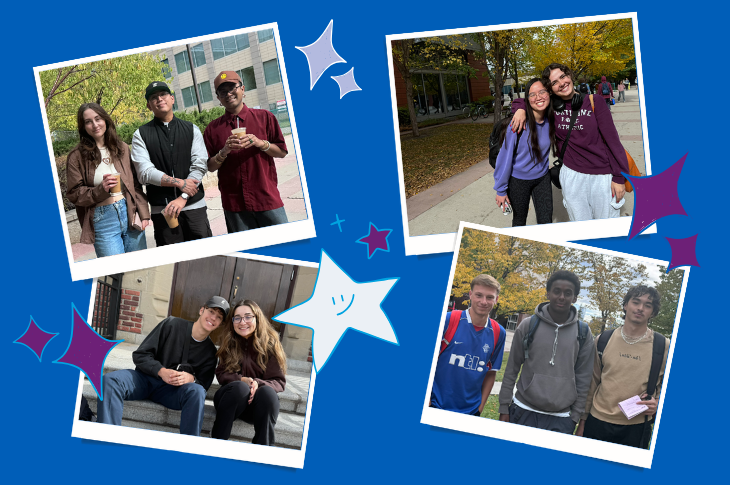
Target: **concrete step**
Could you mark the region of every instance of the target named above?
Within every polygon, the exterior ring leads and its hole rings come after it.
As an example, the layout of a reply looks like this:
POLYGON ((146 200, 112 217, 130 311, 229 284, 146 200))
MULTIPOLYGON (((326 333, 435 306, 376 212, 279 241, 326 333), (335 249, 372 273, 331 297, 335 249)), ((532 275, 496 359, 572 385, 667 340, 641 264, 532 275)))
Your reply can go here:
MULTIPOLYGON (((140 401, 126 401, 124 405, 124 412, 122 425, 126 426, 179 433, 180 411, 171 410, 150 401, 144 400, 140 401)), ((275 446, 300 449, 301 447, 305 416, 284 411, 282 406, 275 429, 275 446)), ((231 436, 231 440, 251 442, 254 434, 253 426, 239 419, 234 422, 231 436)), ((203 429, 201 436, 209 436, 215 417, 214 401, 206 399, 205 406, 203 429)), ((84 382, 83 395, 87 400, 92 411, 97 414, 97 396, 90 383, 84 382)))

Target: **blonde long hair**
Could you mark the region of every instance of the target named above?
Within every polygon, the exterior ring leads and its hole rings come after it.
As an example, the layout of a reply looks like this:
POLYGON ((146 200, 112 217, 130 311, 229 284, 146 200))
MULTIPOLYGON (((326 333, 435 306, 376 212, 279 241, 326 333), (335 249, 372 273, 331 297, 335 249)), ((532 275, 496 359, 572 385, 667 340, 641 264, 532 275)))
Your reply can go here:
POLYGON ((220 359, 227 372, 240 372, 240 361, 243 354, 242 346, 245 339, 236 333, 233 324, 233 319, 236 309, 242 306, 250 307, 256 319, 256 327, 252 336, 254 349, 257 353, 257 364, 265 372, 270 352, 274 355, 283 373, 286 373, 286 357, 278 335, 256 302, 249 300, 244 300, 235 303, 226 320, 225 329, 217 355, 220 359))

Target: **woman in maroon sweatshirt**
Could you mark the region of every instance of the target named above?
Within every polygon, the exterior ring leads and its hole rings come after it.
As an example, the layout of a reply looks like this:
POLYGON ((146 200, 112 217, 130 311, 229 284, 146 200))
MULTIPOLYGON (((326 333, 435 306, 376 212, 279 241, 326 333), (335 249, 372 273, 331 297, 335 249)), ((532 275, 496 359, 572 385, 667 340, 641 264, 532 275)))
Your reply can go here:
POLYGON ((276 332, 257 304, 251 300, 244 300, 235 303, 225 324, 224 333, 218 353, 219 364, 216 370, 216 377, 221 387, 214 396, 216 416, 211 436, 218 439, 229 439, 234 421, 239 418, 253 425, 255 432, 252 444, 273 445, 275 437, 274 431, 279 411, 279 401, 277 393, 283 392, 285 384, 286 357, 276 332))
MULTIPOLYGON (((572 116, 575 110, 576 117, 564 157, 560 177, 564 203, 571 221, 619 217, 625 191, 625 179, 621 173, 629 173, 628 161, 608 107, 599 97, 592 108, 590 96, 584 96, 574 90, 573 71, 565 65, 552 63, 543 70, 542 77, 551 88, 554 107, 556 111, 554 119, 556 143, 553 150, 554 155, 558 157, 568 133, 572 116)), ((512 125, 514 131, 521 131, 526 117, 524 112, 525 100, 519 97, 511 104, 514 115, 512 125)))

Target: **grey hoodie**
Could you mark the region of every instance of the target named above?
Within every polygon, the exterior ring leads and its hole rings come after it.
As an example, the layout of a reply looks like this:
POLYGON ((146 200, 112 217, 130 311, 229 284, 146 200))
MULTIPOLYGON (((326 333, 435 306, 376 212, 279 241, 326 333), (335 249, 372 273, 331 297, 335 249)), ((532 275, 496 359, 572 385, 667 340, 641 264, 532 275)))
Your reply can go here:
POLYGON ((529 330, 531 317, 523 320, 514 333, 510 353, 499 396, 499 414, 510 414, 508 409, 513 397, 513 390, 518 374, 522 371, 517 386, 516 399, 534 409, 552 413, 569 412, 573 421, 577 423, 585 409, 587 394, 591 384, 595 351, 592 334, 589 332, 581 349, 577 338, 579 329, 576 309, 572 306, 568 320, 559 327, 553 320, 548 311, 548 303, 542 303, 537 306, 535 313, 542 321, 537 327, 532 344, 529 349, 529 360, 524 359, 523 340, 529 330))

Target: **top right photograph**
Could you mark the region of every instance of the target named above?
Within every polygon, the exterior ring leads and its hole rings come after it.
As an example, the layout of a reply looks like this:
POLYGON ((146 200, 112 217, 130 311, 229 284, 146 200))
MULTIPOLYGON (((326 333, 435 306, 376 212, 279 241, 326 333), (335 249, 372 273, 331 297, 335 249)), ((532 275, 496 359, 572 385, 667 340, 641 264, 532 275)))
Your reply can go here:
POLYGON ((552 228, 567 240, 627 235, 634 209, 633 187, 624 174, 635 176, 651 175, 641 73, 638 32, 635 13, 597 17, 392 35, 387 36, 394 124, 399 171, 406 255, 453 251, 460 220, 500 228, 571 222, 552 228), (577 223, 602 219, 601 224, 577 223))

